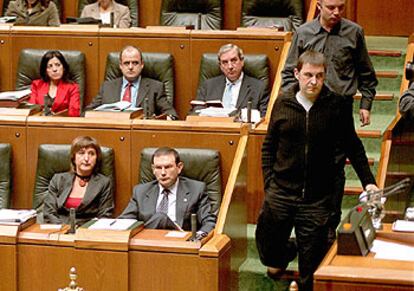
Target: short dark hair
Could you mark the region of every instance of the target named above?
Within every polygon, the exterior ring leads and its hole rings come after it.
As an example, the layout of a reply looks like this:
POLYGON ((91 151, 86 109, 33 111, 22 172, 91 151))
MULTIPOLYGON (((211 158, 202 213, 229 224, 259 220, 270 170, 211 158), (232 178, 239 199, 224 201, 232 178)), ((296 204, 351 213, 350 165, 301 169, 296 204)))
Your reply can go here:
POLYGON ((308 50, 304 52, 299 56, 296 68, 299 72, 301 70, 304 64, 319 65, 323 65, 326 73, 327 66, 326 63, 326 59, 322 53, 311 50, 308 50))
POLYGON ((47 82, 51 81, 47 73, 47 65, 49 61, 50 60, 55 57, 60 61, 63 67, 63 71, 62 80, 67 82, 68 81, 69 71, 69 66, 61 52, 56 50, 50 50, 52 51, 47 51, 42 57, 40 65, 40 75, 43 81, 47 82))
POLYGON ((78 137, 77 137, 72 141, 70 153, 71 162, 73 171, 76 171, 76 167, 75 158, 77 152, 82 149, 85 148, 91 147, 95 149, 97 157, 95 166, 92 173, 96 174, 99 172, 100 164, 101 166, 102 156, 101 149, 99 144, 95 138, 88 136, 80 136, 78 137))
POLYGON ((133 49, 137 50, 140 56, 142 64, 143 62, 142 52, 141 49, 135 46, 131 45, 127 45, 125 46, 121 49, 121 50, 119 54, 119 61, 121 64, 122 60, 122 55, 124 51, 128 50, 133 49))
POLYGON ((154 158, 156 157, 168 155, 173 154, 175 158, 175 163, 177 164, 181 162, 181 160, 179 154, 175 149, 168 147, 160 147, 154 152, 151 158, 151 164, 154 164, 154 158))

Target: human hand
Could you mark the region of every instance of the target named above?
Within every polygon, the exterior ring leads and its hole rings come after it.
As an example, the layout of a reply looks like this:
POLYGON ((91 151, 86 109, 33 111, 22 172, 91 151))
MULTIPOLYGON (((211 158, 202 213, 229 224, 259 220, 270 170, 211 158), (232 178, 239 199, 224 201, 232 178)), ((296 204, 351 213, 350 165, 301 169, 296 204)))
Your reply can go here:
POLYGON ((366 109, 360 109, 359 113, 360 117, 361 126, 363 127, 370 124, 370 111, 366 109))

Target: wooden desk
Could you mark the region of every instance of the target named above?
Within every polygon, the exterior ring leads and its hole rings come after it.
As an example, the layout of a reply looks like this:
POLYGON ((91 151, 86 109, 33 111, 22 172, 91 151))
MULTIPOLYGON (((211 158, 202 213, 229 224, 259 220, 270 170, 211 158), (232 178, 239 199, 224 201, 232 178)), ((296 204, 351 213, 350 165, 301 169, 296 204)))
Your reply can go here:
POLYGON ((17 290, 17 270, 16 245, 18 230, 18 226, 12 226, 0 225, 0 256, 2 261, 0 265, 0 272, 1 276, 0 285, 0 290, 15 291, 17 290))
MULTIPOLYGON (((414 262, 376 259, 372 253, 365 257, 361 256, 345 256, 337 255, 337 244, 335 243, 332 247, 314 275, 314 290, 356 291, 363 290, 375 291, 382 290, 413 290, 414 286, 414 262)), ((395 233, 391 231, 391 225, 384 225, 384 231, 377 232, 377 238, 383 238, 398 242, 404 242, 414 247, 414 234, 395 233)))

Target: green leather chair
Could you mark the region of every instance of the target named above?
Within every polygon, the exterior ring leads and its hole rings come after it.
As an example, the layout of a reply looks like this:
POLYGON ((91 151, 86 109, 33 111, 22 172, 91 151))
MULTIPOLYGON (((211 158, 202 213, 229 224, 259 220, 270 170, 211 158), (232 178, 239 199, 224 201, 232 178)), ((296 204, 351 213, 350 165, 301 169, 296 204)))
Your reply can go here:
POLYGON ((162 0, 160 24, 166 26, 182 26, 193 25, 195 29, 208 30, 220 30, 222 26, 222 5, 221 0, 162 0))
MULTIPOLYGON (((138 14, 139 16, 138 10, 139 12, 139 4, 138 0, 116 0, 114 1, 118 3, 128 7, 130 11, 131 22, 131 26, 134 27, 138 27, 139 21, 138 14)), ((97 0, 78 0, 78 6, 77 4, 78 10, 78 16, 79 18, 81 14, 84 7, 84 6, 97 2, 97 0)))
MULTIPOLYGON (((181 148, 176 148, 184 165, 182 173, 183 176, 196 180, 205 182, 212 207, 212 213, 217 214, 220 207, 222 194, 221 189, 220 155, 217 150, 207 149, 181 148)), ((155 180, 151 167, 151 158, 156 148, 144 148, 141 153, 140 172, 140 183, 146 183, 155 180)))
MULTIPOLYGON (((255 78, 259 79, 263 81, 268 88, 269 86, 270 79, 268 59, 267 55, 257 54, 259 55, 249 54, 244 56, 244 72, 248 75, 255 78)), ((199 82, 199 86, 206 80, 217 76, 221 74, 221 71, 219 66, 217 54, 207 53, 202 55, 200 65, 199 82)))
MULTIPOLYGON (((47 193, 49 184, 54 174, 64 172, 70 171, 71 167, 70 156, 70 151, 71 145, 67 144, 43 144, 39 146, 38 153, 38 159, 34 190, 33 193, 33 208, 42 213, 44 197, 47 193)), ((114 164, 114 155, 113 148, 101 147, 102 155, 102 159, 100 167, 100 172, 105 175, 111 177, 112 181, 115 181, 114 164)), ((43 215, 38 215, 39 217, 43 218, 43 215)))
POLYGON ((11 164, 11 144, 0 144, 0 208, 10 208, 11 192, 12 181, 11 164))
POLYGON ((256 26, 261 27, 276 26, 283 27, 284 31, 295 31, 303 22, 303 0, 243 0, 242 6, 241 27, 247 27, 256 26))
MULTIPOLYGON (((63 10, 62 7, 61 0, 50 0, 55 3, 59 13, 60 20, 62 21, 63 10)), ((8 8, 9 2, 14 1, 16 0, 3 0, 3 7, 2 12, 3 10, 3 15, 7 15, 6 14, 8 8)))
MULTIPOLYGON (((167 98, 173 105, 174 95, 174 67, 173 56, 168 53, 143 53, 142 56, 144 63, 144 67, 142 72, 142 76, 154 79, 164 83, 164 87, 167 98)), ((119 52, 112 52, 108 54, 106 62, 105 74, 104 81, 111 80, 117 78, 122 77, 122 73, 119 67, 119 52)))
MULTIPOLYGON (((41 78, 39 70, 42 56, 49 50, 29 49, 22 49, 20 53, 16 76, 16 82, 15 84, 16 90, 29 89, 33 80, 41 78)), ((79 84, 80 94, 80 101, 81 113, 83 109, 85 86, 85 56, 83 52, 77 51, 60 50, 67 62, 70 68, 69 79, 79 84)))

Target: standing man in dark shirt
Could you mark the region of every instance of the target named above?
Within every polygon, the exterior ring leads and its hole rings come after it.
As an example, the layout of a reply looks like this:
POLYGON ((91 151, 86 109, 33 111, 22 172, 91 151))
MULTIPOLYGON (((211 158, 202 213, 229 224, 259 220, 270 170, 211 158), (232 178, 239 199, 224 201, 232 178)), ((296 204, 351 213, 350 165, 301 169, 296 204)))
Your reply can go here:
POLYGON ((262 150, 262 165, 265 189, 265 199, 258 220, 256 235, 256 241, 262 263, 267 266, 269 275, 277 276, 285 269, 291 258, 287 243, 293 227, 295 227, 296 238, 298 247, 301 290, 312 290, 313 274, 328 248, 328 222, 332 209, 331 196, 335 188, 335 161, 336 147, 339 142, 354 166, 366 190, 377 190, 375 179, 370 170, 363 146, 355 132, 351 115, 343 113, 347 110, 344 98, 330 91, 324 84, 326 69, 324 57, 320 52, 308 51, 300 56, 294 73, 300 87, 292 86, 287 92, 283 92, 276 100, 262 150))
MULTIPOLYGON (((359 113, 362 126, 370 125, 370 112, 376 92, 375 88, 378 82, 366 47, 363 30, 360 26, 349 20, 342 18, 345 10, 346 0, 318 0, 317 4, 321 14, 312 21, 305 24, 298 28, 293 38, 289 54, 282 75, 282 90, 285 91, 295 83, 294 69, 300 54, 307 50, 313 50, 323 53, 327 62, 327 70, 325 84, 332 91, 346 98, 348 109, 347 114, 353 117, 353 97, 358 89, 362 95, 359 113)), ((337 171, 335 195, 333 201, 335 210, 331 217, 331 227, 330 234, 331 240, 335 240, 335 232, 341 217, 341 206, 345 183, 345 174, 344 169, 346 158, 342 151, 338 150, 337 157, 337 171)))

